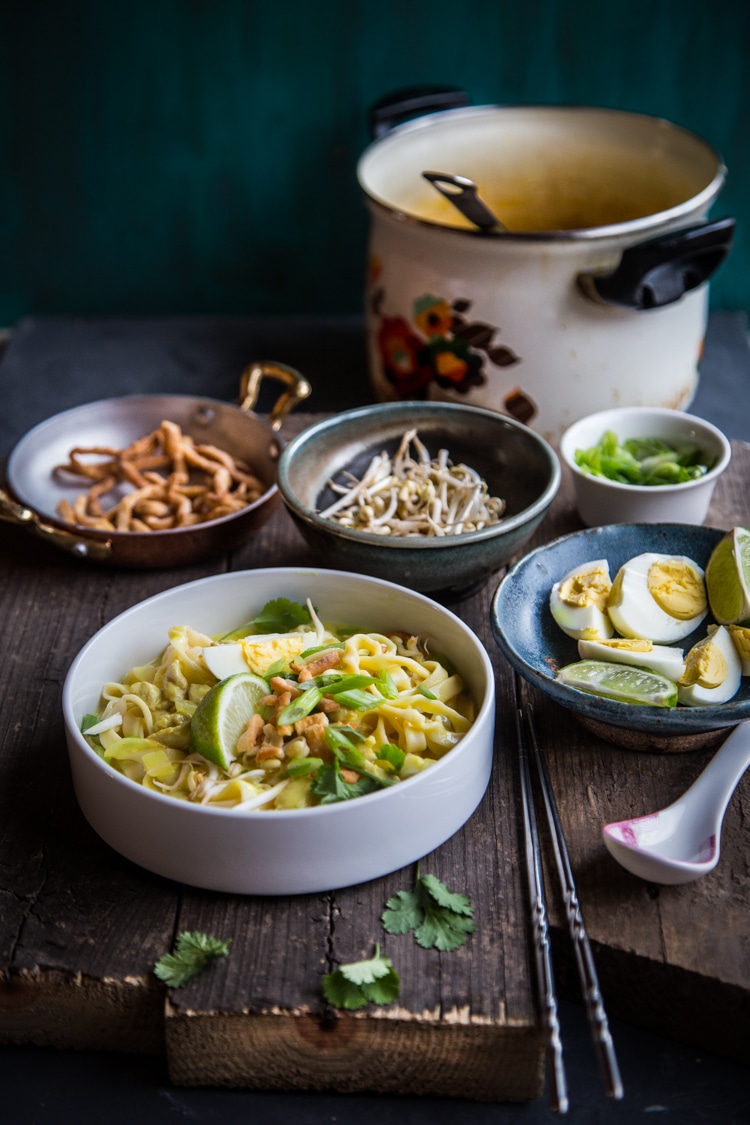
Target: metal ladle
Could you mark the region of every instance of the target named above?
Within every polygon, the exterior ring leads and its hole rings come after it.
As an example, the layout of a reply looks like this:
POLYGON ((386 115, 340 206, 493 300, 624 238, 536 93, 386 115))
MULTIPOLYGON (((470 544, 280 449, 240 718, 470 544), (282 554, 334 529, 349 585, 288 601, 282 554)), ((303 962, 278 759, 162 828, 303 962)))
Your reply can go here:
POLYGON ((479 195, 476 183, 469 178, 464 176, 433 171, 425 171, 421 174, 470 222, 485 233, 507 231, 507 227, 498 219, 479 195))
POLYGON ((719 860, 722 821, 731 796, 750 763, 750 720, 739 724, 688 790, 676 801, 662 810, 641 817, 608 824, 603 829, 603 840, 611 855, 630 872, 651 882, 673 885, 689 882, 713 870, 719 860))

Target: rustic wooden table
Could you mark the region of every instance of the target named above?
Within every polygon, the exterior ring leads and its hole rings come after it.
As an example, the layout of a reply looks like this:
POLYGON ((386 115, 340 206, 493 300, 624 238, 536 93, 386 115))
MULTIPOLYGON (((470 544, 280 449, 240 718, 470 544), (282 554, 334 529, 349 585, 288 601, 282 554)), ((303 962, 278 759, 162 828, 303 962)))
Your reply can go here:
MULTIPOLYGON (((743 832, 750 816, 750 782, 744 778, 727 814, 721 865, 711 876, 682 888, 657 888, 628 875, 611 860, 600 841, 600 825, 627 812, 638 814, 666 804, 693 780, 711 752, 675 755, 637 754, 595 740, 569 715, 517 681, 488 634, 488 606, 497 581, 449 605, 481 635, 495 664, 499 697, 496 763, 487 797, 465 828, 423 862, 445 882, 472 894, 478 929, 464 948, 452 954, 429 953, 402 939, 383 938, 385 952, 397 959, 404 984, 398 1006, 329 1018, 321 1001, 320 976, 331 966, 367 953, 386 898, 412 880, 412 870, 335 894, 283 899, 242 898, 199 891, 154 877, 116 855, 94 835, 78 810, 69 778, 60 711, 60 687, 73 655, 96 629, 131 604, 172 585, 229 569, 312 561, 285 512, 281 509, 256 539, 234 553, 171 571, 130 572, 81 563, 9 525, 0 525, 0 622, 5 690, 0 721, 0 1037, 8 1067, 47 1063, 49 1052, 28 1056, 33 1046, 76 1050, 73 1074, 92 1051, 124 1052, 147 1067, 164 1066, 166 1089, 224 1086, 244 1091, 326 1091, 359 1096, 330 1103, 331 1093, 294 1103, 311 1122, 353 1107, 378 1114, 369 1091, 401 1100, 415 1093, 434 1121, 445 1097, 453 1119, 473 1101, 531 1101, 543 1111, 543 1042, 535 1012, 519 840, 512 715, 518 699, 533 698, 610 1017, 743 1065, 750 1063, 749 854, 743 832), (150 969, 183 929, 198 929, 232 939, 230 958, 168 996, 150 969)), ((155 388, 233 399, 240 369, 249 358, 279 358, 301 367, 317 388, 309 409, 329 410, 367 401, 360 324, 212 321, 138 322, 38 321, 22 325, 0 367, 5 412, 2 454, 34 423, 80 401, 155 388)), ((748 368, 733 367, 735 393, 733 466, 720 483, 708 523, 722 528, 750 521, 750 437, 748 368)), ((560 902, 552 891, 550 909, 559 988, 574 1003, 578 995, 560 902)), ((534 541, 543 542, 580 527, 567 480, 534 541)), ((706 393, 705 416, 726 411, 725 396, 706 393)), ((284 429, 290 435, 315 417, 301 412, 284 429)), ((598 1089, 592 1057, 587 1087, 598 1089)), ((719 382, 730 378, 718 359, 719 382)))

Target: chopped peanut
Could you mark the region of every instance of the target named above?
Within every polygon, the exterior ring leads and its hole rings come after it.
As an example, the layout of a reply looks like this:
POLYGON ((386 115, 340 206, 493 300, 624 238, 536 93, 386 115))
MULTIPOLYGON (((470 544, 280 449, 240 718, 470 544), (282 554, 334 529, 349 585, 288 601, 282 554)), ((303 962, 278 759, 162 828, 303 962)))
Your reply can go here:
POLYGON ((259 739, 263 730, 263 721, 260 715, 256 713, 249 719, 245 729, 240 736, 237 743, 235 752, 239 755, 246 754, 250 755, 254 753, 259 739))
POLYGON ((318 712, 313 713, 297 721, 294 725, 295 732, 299 735, 304 735, 313 754, 319 753, 326 749, 325 736, 325 731, 328 725, 328 718, 324 713, 318 712))
POLYGON ((330 649, 320 654, 315 660, 303 665, 291 664, 292 671, 299 671, 299 680, 303 683, 303 672, 304 674, 304 681, 311 679, 334 667, 341 662, 341 651, 337 649, 330 649))

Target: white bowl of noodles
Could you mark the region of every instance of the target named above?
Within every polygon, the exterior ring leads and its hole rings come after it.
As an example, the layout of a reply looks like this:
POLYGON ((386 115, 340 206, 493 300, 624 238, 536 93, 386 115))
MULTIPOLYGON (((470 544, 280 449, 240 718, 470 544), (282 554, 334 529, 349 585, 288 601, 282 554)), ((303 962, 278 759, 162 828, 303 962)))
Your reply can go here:
MULTIPOLYGON (((426 597, 386 581, 346 572, 293 568, 274 568, 223 574, 178 586, 136 605, 108 623, 88 641, 71 666, 64 685, 63 710, 75 793, 84 815, 98 835, 127 859, 164 877, 217 892, 272 895, 321 892, 374 879, 420 859, 453 835, 475 811, 489 783, 494 735, 494 677, 490 660, 481 642, 457 616, 426 597), (132 669, 159 663, 172 630, 189 625, 194 647, 183 662, 187 680, 199 637, 218 639, 254 618, 277 597, 313 607, 313 624, 335 625, 342 636, 374 634, 395 640, 409 651, 402 664, 416 667, 413 657, 423 653, 426 688, 410 692, 417 729, 425 715, 448 731, 444 738, 427 736, 422 767, 413 752, 403 778, 352 798, 320 804, 313 794, 303 798, 298 807, 271 807, 237 798, 238 785, 223 790, 213 769, 213 780, 198 798, 168 787, 189 768, 184 761, 192 749, 169 753, 175 758, 175 773, 156 772, 160 784, 147 781, 143 768, 129 767, 132 777, 118 770, 117 756, 100 744, 112 746, 113 734, 84 737, 80 730, 85 716, 103 715, 102 688, 120 684, 132 669), (439 705, 446 664, 449 676, 460 677, 461 694, 439 705)), ((377 707, 360 730, 360 747, 384 739, 398 746, 401 720, 376 719, 377 707)), ((262 786, 261 771, 243 760, 232 768, 247 777, 246 792, 262 786)), ((329 711, 331 724, 337 719, 359 724, 355 712, 329 711)), ((388 773, 376 752, 377 763, 365 762, 367 776, 388 773)), ((189 712, 197 697, 187 687, 182 710, 189 712)), ((353 640, 353 651, 367 651, 366 643, 353 640)), ((114 739, 133 730, 114 729, 114 739)))

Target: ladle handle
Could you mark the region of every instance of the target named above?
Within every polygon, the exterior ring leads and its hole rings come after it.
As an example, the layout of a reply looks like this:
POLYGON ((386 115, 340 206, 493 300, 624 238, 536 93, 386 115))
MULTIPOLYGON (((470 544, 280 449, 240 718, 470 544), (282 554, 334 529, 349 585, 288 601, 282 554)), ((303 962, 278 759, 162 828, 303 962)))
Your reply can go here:
POLYGON ((263 380, 267 378, 274 378, 284 383, 287 388, 276 401, 269 415, 269 426, 275 431, 279 430, 287 414, 301 401, 309 397, 312 392, 311 384, 296 369, 275 361, 257 361, 247 366, 242 374, 239 406, 243 411, 251 412, 255 407, 263 380))
POLYGON ((479 196, 476 183, 468 177, 435 171, 423 171, 422 175, 447 199, 451 202, 462 215, 484 232, 495 231, 503 231, 507 229, 499 220, 479 196))
POLYGON ((110 539, 101 540, 88 537, 83 532, 70 532, 44 521, 32 510, 14 501, 4 490, 0 489, 0 520, 25 528, 41 538, 53 543, 54 545, 82 558, 105 559, 111 555, 112 544, 110 539))

